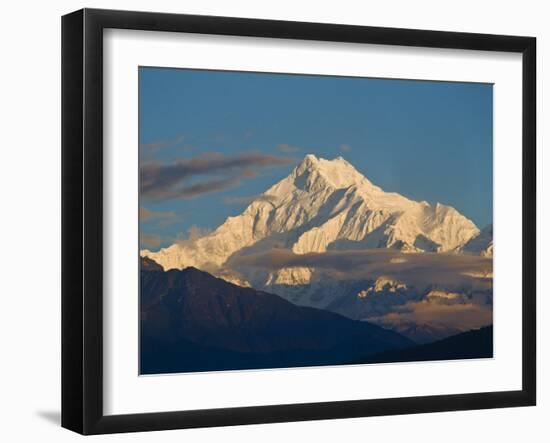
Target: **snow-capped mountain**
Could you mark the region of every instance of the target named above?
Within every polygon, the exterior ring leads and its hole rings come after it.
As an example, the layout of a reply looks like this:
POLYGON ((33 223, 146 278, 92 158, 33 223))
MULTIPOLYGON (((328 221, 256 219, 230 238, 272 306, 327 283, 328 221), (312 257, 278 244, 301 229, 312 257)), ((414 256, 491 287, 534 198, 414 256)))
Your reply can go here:
POLYGON ((479 234, 473 237, 467 242, 459 248, 459 252, 467 254, 480 255, 486 257, 493 257, 493 225, 491 224, 481 230, 479 234))
MULTIPOLYGON (((371 182, 342 157, 328 160, 309 154, 303 159, 288 176, 267 190, 248 206, 241 215, 230 217, 212 233, 196 240, 174 244, 157 252, 142 250, 141 255, 152 259, 166 269, 182 269, 189 266, 207 270, 218 275, 230 257, 241 254, 266 251, 276 248, 283 248, 298 254, 344 249, 392 248, 407 252, 438 252, 459 251, 467 242, 481 234, 475 224, 450 206, 413 201, 399 194, 386 192, 371 182)), ((281 269, 267 278, 272 282, 287 285, 308 283, 312 273, 309 268, 281 269)), ((225 269, 227 278, 236 281, 225 269)))

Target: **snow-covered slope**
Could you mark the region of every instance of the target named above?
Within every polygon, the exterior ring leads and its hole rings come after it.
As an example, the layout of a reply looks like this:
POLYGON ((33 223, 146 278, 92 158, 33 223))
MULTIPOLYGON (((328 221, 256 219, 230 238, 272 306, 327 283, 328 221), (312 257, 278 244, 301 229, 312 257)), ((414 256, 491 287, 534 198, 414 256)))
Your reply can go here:
POLYGON ((481 230, 479 234, 475 236, 466 243, 461 247, 459 248, 459 252, 467 254, 479 255, 487 257, 493 257, 493 225, 491 224, 481 230))
MULTIPOLYGON (((247 207, 241 215, 230 217, 213 232, 192 242, 176 243, 157 252, 143 250, 141 254, 152 259, 165 269, 195 267, 216 273, 234 254, 266 251, 275 247, 288 249, 297 254, 326 251, 332 249, 377 248, 392 248, 407 252, 439 252, 456 251, 480 233, 476 225, 453 208, 439 203, 432 205, 411 200, 399 194, 386 192, 372 183, 341 156, 329 161, 310 154, 306 156, 290 175, 267 190, 247 207)), ((308 268, 295 268, 291 271, 284 269, 268 277, 274 282, 289 284, 304 284, 312 273, 308 268)))

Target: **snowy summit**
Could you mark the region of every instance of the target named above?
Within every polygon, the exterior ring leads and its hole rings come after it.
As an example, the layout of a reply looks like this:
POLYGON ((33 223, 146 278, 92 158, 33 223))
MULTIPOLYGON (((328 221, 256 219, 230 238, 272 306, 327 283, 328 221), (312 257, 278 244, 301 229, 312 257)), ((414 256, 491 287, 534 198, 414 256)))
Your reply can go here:
POLYGON ((391 248, 407 252, 446 252, 457 251, 469 241, 479 235, 480 231, 475 224, 452 207, 438 203, 434 205, 411 200, 399 194, 386 192, 371 182, 341 156, 329 161, 308 153, 287 177, 274 185, 259 196, 238 216, 230 217, 213 232, 192 242, 176 243, 157 252, 142 250, 141 255, 152 259, 166 270, 191 266, 201 269, 221 268, 230 257, 245 250, 257 252, 267 251, 273 248, 286 248, 297 254, 316 252, 320 253, 330 249, 350 249, 391 248))

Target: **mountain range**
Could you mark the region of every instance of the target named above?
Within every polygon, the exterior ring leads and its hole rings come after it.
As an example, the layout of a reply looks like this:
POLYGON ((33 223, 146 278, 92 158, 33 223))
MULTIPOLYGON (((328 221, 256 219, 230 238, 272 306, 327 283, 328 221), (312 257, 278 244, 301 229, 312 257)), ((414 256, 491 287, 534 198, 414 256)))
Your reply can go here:
POLYGON ((296 306, 276 295, 238 286, 191 267, 181 270, 164 271, 147 258, 141 260, 140 301, 141 373, 177 372, 300 366, 345 364, 362 356, 409 347, 414 343, 399 334, 366 322, 354 321, 328 311, 296 306))
POLYGON ((141 258, 140 295, 140 374, 147 374, 276 368, 310 366, 482 358, 491 358, 493 354, 492 326, 457 334, 442 340, 418 346, 412 341, 397 333, 363 321, 354 321, 327 311, 293 305, 276 295, 238 286, 191 267, 181 270, 164 270, 148 258, 141 258))
POLYGON ((461 333, 430 343, 399 350, 393 350, 374 355, 367 356, 357 361, 357 363, 374 363, 397 362, 452 360, 479 358, 493 358, 493 325, 461 333))
POLYGON ((275 294, 296 305, 331 311, 353 320, 375 323, 394 330, 418 343, 423 343, 444 338, 492 322, 492 225, 479 229, 474 223, 451 206, 412 200, 399 194, 382 190, 363 175, 341 156, 329 161, 309 154, 283 179, 255 197, 241 214, 227 219, 212 232, 197 239, 180 241, 158 251, 142 250, 141 256, 151 259, 166 271, 196 268, 244 288, 253 288, 263 293, 275 294), (439 318, 439 312, 448 313, 450 304, 470 309, 479 317, 478 323, 465 325, 449 324, 439 318), (411 318, 407 312, 418 306, 422 309, 422 319, 411 318), (425 319, 427 310, 433 313, 433 318, 425 319))
POLYGON ((459 252, 467 254, 479 255, 487 257, 493 257, 493 228, 492 224, 482 229, 478 234, 474 236, 463 245, 459 248, 459 252))
POLYGON ((328 160, 309 154, 294 169, 291 174, 255 198, 241 215, 227 218, 225 222, 211 233, 193 242, 176 243, 157 252, 143 250, 141 255, 150 257, 166 269, 181 269, 189 266, 212 269, 223 266, 233 254, 268 250, 276 247, 289 249, 297 254, 325 252, 329 249, 347 249, 390 248, 408 252, 442 252, 457 251, 469 241, 479 235, 480 231, 473 222, 451 207, 438 203, 431 205, 425 201, 417 202, 396 193, 386 192, 371 182, 342 157, 328 160))

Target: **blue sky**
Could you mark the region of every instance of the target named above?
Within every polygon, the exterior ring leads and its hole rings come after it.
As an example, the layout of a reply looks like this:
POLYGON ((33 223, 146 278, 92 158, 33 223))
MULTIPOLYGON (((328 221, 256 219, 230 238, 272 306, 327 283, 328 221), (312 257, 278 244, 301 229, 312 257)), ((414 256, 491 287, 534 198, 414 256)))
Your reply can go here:
POLYGON ((451 205, 475 222, 480 228, 492 222, 492 119, 492 85, 481 84, 251 73, 155 68, 140 68, 139 89, 139 119, 140 165, 142 173, 141 216, 142 247, 156 248, 172 243, 175 238, 188 235, 191 228, 212 229, 222 223, 227 216, 239 214, 246 206, 245 198, 262 192, 289 173, 297 162, 308 153, 330 159, 341 155, 374 183, 386 190, 398 192, 412 199, 451 205), (206 160, 217 165, 213 170, 202 167, 206 160), (185 174, 185 181, 177 182, 185 174))

